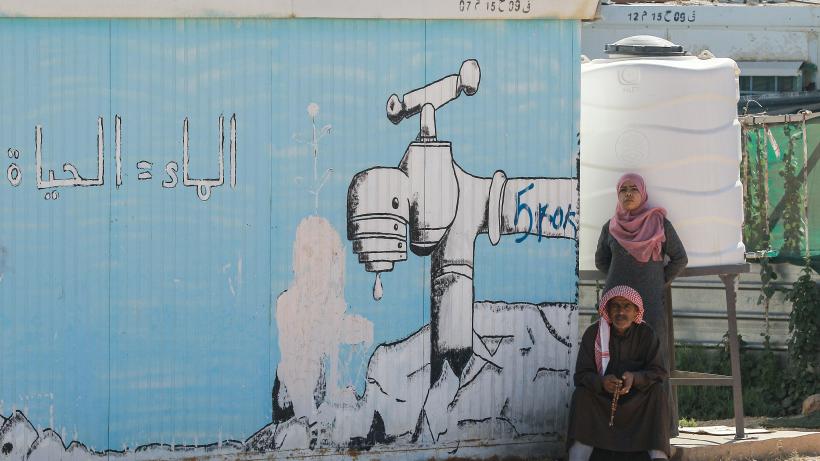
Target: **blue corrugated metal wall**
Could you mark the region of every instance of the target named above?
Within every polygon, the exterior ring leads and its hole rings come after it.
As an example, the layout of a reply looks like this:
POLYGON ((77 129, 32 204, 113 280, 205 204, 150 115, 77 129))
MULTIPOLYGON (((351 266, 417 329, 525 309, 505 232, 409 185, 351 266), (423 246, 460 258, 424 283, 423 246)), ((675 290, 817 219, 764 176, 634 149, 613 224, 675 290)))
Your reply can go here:
MULTIPOLYGON (((74 439, 96 449, 130 450, 149 443, 204 445, 233 439, 243 443, 258 430, 267 427, 271 441, 248 440, 261 450, 363 447, 374 424, 374 411, 341 417, 344 411, 364 408, 376 371, 370 357, 380 344, 402 341, 430 323, 430 259, 412 254, 381 275, 385 293, 378 303, 372 296, 374 276, 358 263, 347 235, 347 190, 355 173, 376 166, 396 167, 419 129, 418 115, 395 126, 384 115, 389 95, 400 95, 457 72, 464 60, 477 59, 482 73, 478 93, 452 101, 435 113, 439 139, 451 141, 455 163, 473 176, 489 178, 499 169, 508 177, 577 178, 579 27, 578 21, 178 20, 38 20, 0 19, 0 141, 4 154, 0 183, 0 413, 17 425, 24 415, 42 439, 48 426, 67 444, 74 439), (345 250, 328 261, 343 269, 333 300, 301 294, 291 314, 277 306, 297 291, 293 256, 333 247, 334 230, 345 250), (292 362, 318 360, 318 381, 307 376, 276 379, 286 354, 292 362), (322 230, 303 249, 294 248, 299 224, 322 230), (299 414, 297 383, 315 397, 309 414, 299 414), (285 431, 302 430, 304 443, 281 444, 285 431), (310 432, 316 421, 339 432, 328 436, 310 432), (197 180, 219 178, 222 136, 222 185, 198 185, 197 180), (188 169, 184 168, 183 127, 187 119, 188 169), (283 328, 305 342, 283 344, 283 328), (330 168, 317 199, 313 194, 330 168)), ((565 231, 561 239, 507 234, 496 247, 481 233, 475 240, 474 301, 498 301, 496 311, 486 307, 488 326, 501 319, 491 312, 533 314, 541 329, 555 323, 543 338, 575 339, 576 259, 575 233, 565 231)), ((500 377, 493 392, 507 398, 507 410, 488 408, 441 416, 452 435, 469 421, 504 417, 514 428, 477 429, 476 438, 487 442, 552 440, 564 427, 572 348, 542 341, 522 317, 518 321, 535 348, 541 347, 543 367, 564 370, 538 388, 550 402, 528 401, 529 412, 509 416, 517 401, 530 397, 536 378, 514 360, 494 373, 500 377)), ((469 433, 449 439, 426 429, 390 434, 390 420, 377 443, 381 447, 468 446, 469 433)), ((476 332, 493 354, 520 339, 511 334, 476 332)), ((429 341, 408 353, 425 364, 430 354, 429 341)), ((467 394, 463 373, 455 389, 467 394)), ((472 329, 480 330, 477 312, 472 329)))

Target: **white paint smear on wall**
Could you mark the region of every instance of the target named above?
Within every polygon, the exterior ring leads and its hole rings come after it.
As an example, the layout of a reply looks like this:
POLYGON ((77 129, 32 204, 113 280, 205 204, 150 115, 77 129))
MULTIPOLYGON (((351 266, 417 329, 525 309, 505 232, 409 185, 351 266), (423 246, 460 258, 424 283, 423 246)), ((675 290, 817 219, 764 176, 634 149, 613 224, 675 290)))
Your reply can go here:
POLYGON ((297 228, 293 251, 293 265, 294 277, 288 289, 278 297, 275 316, 279 332, 278 339, 282 357, 276 372, 287 389, 296 416, 310 416, 316 411, 314 392, 321 379, 326 360, 329 368, 326 383, 328 400, 333 401, 344 397, 338 388, 339 344, 363 344, 369 347, 373 340, 373 324, 361 316, 346 314, 347 304, 344 299, 345 253, 339 235, 326 219, 313 215, 302 220, 297 228))

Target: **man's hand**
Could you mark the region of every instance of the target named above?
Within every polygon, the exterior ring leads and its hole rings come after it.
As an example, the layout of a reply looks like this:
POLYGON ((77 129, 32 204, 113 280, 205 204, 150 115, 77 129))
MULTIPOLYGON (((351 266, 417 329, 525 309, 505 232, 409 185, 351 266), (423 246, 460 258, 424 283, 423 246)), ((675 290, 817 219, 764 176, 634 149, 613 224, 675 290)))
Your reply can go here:
POLYGON ((614 394, 616 390, 616 386, 619 384, 623 384, 622 380, 613 375, 606 375, 603 379, 603 387, 605 391, 611 394, 614 394))
POLYGON ((620 394, 622 395, 626 394, 630 391, 634 381, 634 374, 628 371, 623 373, 622 377, 623 381, 622 388, 620 394))

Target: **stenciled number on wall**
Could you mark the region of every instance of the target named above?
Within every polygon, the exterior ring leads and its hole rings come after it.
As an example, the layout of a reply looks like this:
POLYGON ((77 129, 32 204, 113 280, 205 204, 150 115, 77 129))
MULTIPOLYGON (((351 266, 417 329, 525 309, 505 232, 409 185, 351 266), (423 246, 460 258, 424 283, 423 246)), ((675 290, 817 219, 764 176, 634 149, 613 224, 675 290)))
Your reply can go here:
POLYGON ((517 13, 528 14, 531 10, 531 1, 527 0, 463 0, 458 0, 458 4, 459 12, 464 13, 476 12, 491 13, 517 13))
POLYGON ((696 21, 696 12, 692 10, 688 12, 684 11, 674 11, 670 9, 659 11, 646 10, 627 12, 627 17, 628 21, 633 22, 680 23, 691 23, 696 21))

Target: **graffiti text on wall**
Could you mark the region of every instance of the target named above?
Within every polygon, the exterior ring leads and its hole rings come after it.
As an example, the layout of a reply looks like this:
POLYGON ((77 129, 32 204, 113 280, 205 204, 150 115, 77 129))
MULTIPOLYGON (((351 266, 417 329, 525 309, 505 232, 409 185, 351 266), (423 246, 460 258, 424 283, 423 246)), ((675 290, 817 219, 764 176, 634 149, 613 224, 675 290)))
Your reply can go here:
MULTIPOLYGON (((58 178, 54 170, 49 170, 45 179, 43 173, 43 128, 40 124, 35 127, 35 144, 36 184, 38 189, 45 190, 44 199, 55 200, 60 197, 59 188, 70 187, 88 187, 103 186, 105 181, 104 129, 102 117, 97 118, 97 167, 96 176, 82 176, 74 164, 67 162, 63 164, 63 172, 71 177, 58 178)), ((224 147, 225 142, 224 127, 224 115, 218 117, 218 172, 211 178, 191 178, 189 174, 189 122, 187 117, 183 120, 182 141, 182 180, 184 187, 195 187, 198 198, 203 201, 209 200, 212 188, 222 186, 225 182, 224 147)), ((120 115, 114 117, 115 184, 118 189, 122 184, 123 157, 121 140, 122 130, 122 121, 120 115)), ((232 189, 236 189, 237 123, 234 113, 230 118, 229 147, 229 181, 232 189)), ((10 147, 7 151, 8 158, 12 160, 6 171, 6 177, 11 186, 16 187, 21 185, 23 178, 22 169, 17 163, 21 155, 21 149, 10 147)), ((164 171, 167 178, 161 182, 163 188, 175 188, 179 181, 179 165, 177 161, 169 161, 165 166, 164 171)), ((138 181, 148 181, 153 179, 153 163, 145 160, 136 161, 137 177, 138 181)))
POLYGON ((519 220, 526 216, 528 219, 528 227, 527 231, 515 239, 516 243, 520 243, 524 241, 532 231, 533 223, 536 223, 536 233, 540 242, 543 237, 550 236, 547 226, 549 226, 554 230, 559 230, 566 231, 568 224, 573 229, 573 238, 577 237, 577 226, 576 219, 572 219, 578 214, 572 208, 572 203, 567 204, 566 211, 562 205, 553 206, 554 209, 550 211, 550 203, 538 203, 537 217, 533 212, 530 206, 526 203, 522 203, 521 197, 536 186, 531 182, 527 186, 519 190, 516 194, 516 212, 514 220, 514 225, 518 226, 519 220), (546 218, 548 224, 543 223, 546 218))

